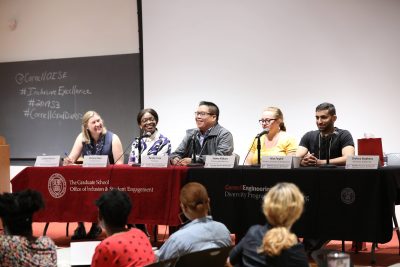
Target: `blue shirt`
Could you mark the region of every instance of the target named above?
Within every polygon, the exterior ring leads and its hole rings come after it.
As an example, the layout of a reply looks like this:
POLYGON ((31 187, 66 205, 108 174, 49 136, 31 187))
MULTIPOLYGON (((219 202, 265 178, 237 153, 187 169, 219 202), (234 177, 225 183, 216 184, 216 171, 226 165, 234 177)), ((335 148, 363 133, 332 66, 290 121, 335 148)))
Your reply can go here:
POLYGON ((212 216, 207 216, 192 221, 184 226, 178 231, 171 235, 157 253, 159 260, 163 260, 180 257, 191 252, 199 251, 213 248, 217 248, 231 246, 232 244, 229 231, 224 224, 212 220, 212 216))

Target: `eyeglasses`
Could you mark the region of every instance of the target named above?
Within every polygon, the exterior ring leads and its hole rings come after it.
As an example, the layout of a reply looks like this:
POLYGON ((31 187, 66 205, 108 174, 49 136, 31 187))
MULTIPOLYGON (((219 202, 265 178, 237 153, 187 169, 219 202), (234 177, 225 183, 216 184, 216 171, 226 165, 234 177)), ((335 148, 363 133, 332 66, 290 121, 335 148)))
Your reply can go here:
POLYGON ((268 123, 269 124, 276 120, 277 119, 260 119, 259 122, 261 124, 268 123))
POLYGON ((141 120, 141 123, 154 122, 156 122, 155 118, 153 117, 149 118, 145 118, 141 120))
POLYGON ((208 115, 214 115, 214 114, 206 112, 194 112, 195 117, 199 116, 200 117, 204 117, 208 115))

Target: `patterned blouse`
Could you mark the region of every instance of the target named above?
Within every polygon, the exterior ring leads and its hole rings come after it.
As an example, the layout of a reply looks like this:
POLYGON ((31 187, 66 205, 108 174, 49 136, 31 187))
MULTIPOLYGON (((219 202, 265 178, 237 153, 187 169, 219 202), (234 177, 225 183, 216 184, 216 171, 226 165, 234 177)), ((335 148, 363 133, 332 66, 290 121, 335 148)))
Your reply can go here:
POLYGON ((27 238, 22 236, 4 235, 0 235, 0 266, 5 267, 15 267, 48 266, 57 266, 57 260, 56 247, 53 241, 49 237, 43 236, 39 237, 33 241, 28 240, 27 238))
MULTIPOLYGON (((141 139, 141 155, 160 155, 158 156, 169 155, 171 152, 171 147, 170 140, 166 137, 161 134, 156 130, 151 136, 141 139)), ((128 164, 138 163, 138 138, 133 142, 131 152, 129 158, 128 164)))

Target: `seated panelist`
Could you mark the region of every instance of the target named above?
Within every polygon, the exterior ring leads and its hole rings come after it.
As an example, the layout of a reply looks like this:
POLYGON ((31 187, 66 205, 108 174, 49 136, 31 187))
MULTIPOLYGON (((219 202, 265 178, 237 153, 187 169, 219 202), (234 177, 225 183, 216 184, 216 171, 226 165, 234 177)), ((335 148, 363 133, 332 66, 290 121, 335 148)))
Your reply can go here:
POLYGON ((195 113, 195 119, 197 128, 187 130, 184 138, 176 150, 171 154, 170 158, 173 165, 185 166, 193 162, 193 154, 195 154, 195 159, 196 163, 205 163, 205 155, 211 155, 228 156, 232 155, 234 149, 233 142, 233 138, 232 134, 218 123, 219 115, 219 109, 215 103, 205 101, 201 101, 195 113))
POLYGON ((131 152, 129 158, 128 164, 138 163, 139 159, 139 147, 140 149, 140 155, 161 155, 159 156, 168 155, 171 153, 171 145, 169 139, 158 132, 157 126, 159 119, 157 112, 154 109, 148 108, 140 111, 137 116, 137 123, 140 128, 141 132, 140 137, 135 140, 132 144, 131 152))
POLYGON ((87 155, 108 155, 110 164, 123 164, 123 151, 121 142, 118 136, 110 131, 107 130, 103 123, 103 121, 98 113, 94 111, 87 111, 82 118, 82 132, 77 137, 70 153, 64 160, 64 165, 69 165, 74 164, 79 157, 87 155))
MULTIPOLYGON (((263 130, 260 135, 260 159, 263 156, 288 156, 295 155, 297 147, 297 143, 295 138, 288 134, 287 135, 282 111, 276 107, 268 107, 262 112, 261 119, 258 120, 263 130)), ((245 161, 245 165, 254 165, 258 163, 257 138, 255 138, 252 144, 248 154, 245 161)))
MULTIPOLYGON (((82 118, 82 132, 77 137, 70 153, 64 160, 64 165, 69 165, 74 164, 79 157, 87 155, 108 155, 108 157, 110 164, 123 164, 124 159, 123 156, 123 151, 121 142, 118 136, 110 131, 107 130, 103 123, 103 121, 98 113, 94 111, 87 111, 82 118)), ((101 232, 101 228, 94 222, 89 232, 86 236, 86 231, 83 223, 79 222, 78 228, 75 231, 71 239, 82 239, 86 237, 90 239, 96 238, 101 232)))

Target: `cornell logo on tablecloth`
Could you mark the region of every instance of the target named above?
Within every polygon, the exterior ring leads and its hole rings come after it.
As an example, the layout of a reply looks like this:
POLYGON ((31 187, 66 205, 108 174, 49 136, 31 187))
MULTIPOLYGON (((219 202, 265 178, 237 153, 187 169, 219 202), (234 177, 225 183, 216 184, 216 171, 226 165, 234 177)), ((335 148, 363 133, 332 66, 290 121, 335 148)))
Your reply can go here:
POLYGON ((50 194, 55 198, 60 198, 65 194, 66 190, 66 181, 64 177, 60 174, 59 173, 55 173, 51 175, 48 181, 48 189, 50 194))
POLYGON ((344 188, 341 192, 341 199, 343 203, 348 204, 352 204, 355 200, 355 191, 351 188, 344 188))

